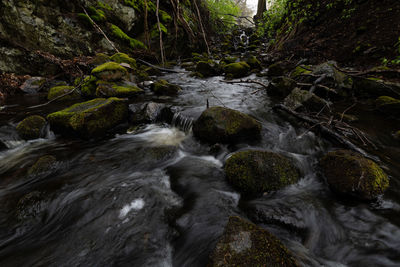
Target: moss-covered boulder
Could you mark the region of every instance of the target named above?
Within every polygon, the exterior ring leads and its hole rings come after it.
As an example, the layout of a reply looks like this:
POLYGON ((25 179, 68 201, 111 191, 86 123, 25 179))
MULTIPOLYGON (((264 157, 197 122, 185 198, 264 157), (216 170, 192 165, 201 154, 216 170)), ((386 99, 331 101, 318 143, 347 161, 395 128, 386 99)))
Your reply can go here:
POLYGON ((52 87, 49 91, 47 96, 48 100, 52 100, 56 99, 60 101, 64 101, 75 100, 80 99, 81 96, 75 88, 76 87, 70 86, 55 86, 57 87, 52 87))
POLYGON ((16 130, 20 137, 26 140, 36 139, 41 137, 44 135, 44 131, 46 124, 46 120, 42 117, 38 115, 34 115, 26 118, 17 125, 16 130))
POLYGON ((248 195, 274 191, 294 183, 298 181, 300 176, 298 171, 291 162, 290 160, 279 154, 265 151, 250 150, 234 153, 226 162, 225 167, 225 171, 228 181, 232 184, 242 193, 248 195))
POLYGON ((262 68, 261 62, 256 58, 258 57, 252 56, 246 59, 246 63, 252 68, 250 69, 258 69, 258 70, 262 68))
POLYGON ((231 216, 222 236, 217 244, 215 249, 211 256, 210 262, 209 266, 217 267, 222 266, 249 266, 288 267, 295 267, 299 266, 296 260, 280 240, 266 230, 248 221, 236 216, 231 216))
POLYGON ((55 157, 50 155, 46 155, 39 158, 33 166, 28 170, 27 174, 30 175, 37 175, 50 171, 55 165, 57 161, 55 157))
POLYGON ((183 89, 180 86, 168 83, 166 80, 159 80, 151 85, 151 89, 155 94, 160 95, 167 95, 171 96, 175 95, 180 91, 183 89))
POLYGON ((136 96, 144 92, 143 90, 133 85, 123 84, 119 85, 114 83, 102 81, 98 81, 97 83, 96 96, 99 97, 128 97, 128 98, 136 96))
POLYGON ((381 97, 377 98, 375 102, 376 104, 377 109, 383 113, 394 116, 400 116, 400 100, 398 99, 387 96, 379 96, 381 97))
POLYGON ((284 61, 280 61, 270 65, 268 68, 267 75, 272 77, 275 76, 282 76, 289 72, 292 68, 292 64, 288 62, 284 61))
POLYGON ((245 141, 253 141, 260 138, 261 125, 258 121, 246 114, 230 109, 222 107, 211 107, 203 112, 199 118, 195 122, 193 126, 193 132, 196 137, 202 141, 213 143, 235 143, 245 141))
POLYGON ((387 82, 380 79, 370 77, 370 78, 355 77, 353 87, 354 92, 357 96, 364 97, 376 97, 383 96, 398 97, 400 93, 400 84, 396 83, 387 82))
POLYGON ((218 75, 220 71, 219 70, 218 64, 211 60, 206 60, 208 61, 199 61, 196 66, 195 71, 199 73, 204 77, 208 77, 218 75))
POLYGON ((128 56, 127 54, 123 53, 117 53, 112 56, 109 58, 113 61, 117 63, 126 63, 130 65, 131 67, 131 68, 135 69, 137 67, 136 60, 128 56))
POLYGON ((242 61, 241 62, 233 63, 224 66, 224 71, 227 77, 228 76, 234 78, 238 78, 246 76, 249 72, 251 68, 250 67, 246 62, 242 61))
POLYGON ((329 107, 330 103, 314 94, 308 91, 299 89, 300 88, 295 88, 285 99, 283 104, 293 110, 302 109, 313 112, 319 112, 322 110, 329 110, 328 105, 329 107))
POLYGON ((92 75, 85 77, 81 85, 81 93, 83 97, 87 98, 91 98, 95 97, 96 93, 97 83, 98 79, 94 76, 92 75))
POLYGON ((110 57, 107 55, 103 53, 98 53, 89 61, 89 65, 90 64, 97 66, 101 65, 110 61, 111 61, 110 57))
POLYGON ((122 79, 128 76, 128 72, 127 71, 124 67, 119 64, 115 62, 108 62, 99 66, 92 70, 92 75, 93 75, 100 80, 109 81, 117 81, 122 79))
POLYGON ((386 174, 376 163, 369 159, 363 157, 359 154, 348 150, 337 150, 339 151, 330 152, 320 160, 320 165, 330 187, 337 192, 357 197, 364 200, 373 200, 379 195, 383 194, 389 185, 389 180, 386 174))
POLYGON ((269 83, 267 91, 268 95, 274 96, 285 97, 289 95, 297 85, 296 81, 287 77, 281 76, 277 77, 274 77, 270 83, 269 83))
POLYGON ((105 135, 106 132, 126 119, 128 115, 128 109, 127 104, 123 99, 115 98, 98 98, 85 102, 76 104, 66 109, 48 115, 47 117, 53 130, 58 133, 67 135, 71 133, 83 138, 99 137, 105 135))
POLYGON ((43 203, 44 198, 44 194, 41 192, 37 191, 33 191, 21 197, 18 202, 15 209, 15 214, 18 219, 23 221, 27 220, 36 219, 41 219, 44 214, 45 208, 46 208, 45 203, 43 203))
POLYGON ((290 77, 294 79, 297 78, 298 78, 302 75, 312 74, 312 70, 311 66, 300 65, 300 66, 295 67, 295 69, 290 73, 290 77))

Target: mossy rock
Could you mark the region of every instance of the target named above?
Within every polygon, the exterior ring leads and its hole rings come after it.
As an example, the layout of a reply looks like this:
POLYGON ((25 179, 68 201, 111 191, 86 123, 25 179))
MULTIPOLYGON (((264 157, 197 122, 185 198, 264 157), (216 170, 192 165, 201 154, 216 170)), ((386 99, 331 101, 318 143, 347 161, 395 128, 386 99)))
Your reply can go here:
POLYGON ((249 72, 251 68, 250 67, 246 62, 242 61, 241 62, 233 63, 229 64, 224 67, 224 71, 227 76, 230 76, 234 78, 238 78, 246 76, 249 72))
POLYGON ((107 55, 103 53, 98 53, 88 62, 91 64, 97 66, 101 65, 110 61, 111 61, 110 57, 107 55))
POLYGON ((261 124, 256 120, 248 115, 245 114, 238 111, 222 107, 211 107, 203 112, 199 118, 195 122, 193 126, 193 133, 199 140, 210 143, 235 143, 245 141, 252 141, 260 139, 261 124))
POLYGON ((329 185, 334 191, 359 198, 365 200, 371 200, 375 199, 387 189, 389 185, 389 180, 386 174, 376 163, 369 159, 363 157, 359 154, 348 150, 337 150, 339 151, 330 152, 320 160, 320 165, 329 185))
POLYGON ((262 67, 261 62, 256 58, 258 57, 252 56, 250 57, 246 60, 246 63, 252 68, 250 69, 255 69, 260 70, 262 67))
POLYGON ((355 77, 353 87, 354 92, 357 96, 364 97, 376 97, 383 96, 398 97, 400 93, 400 84, 394 83, 389 82, 374 78, 369 78, 355 77))
POLYGON ((152 84, 151 89, 155 94, 160 95, 166 95, 171 96, 175 95, 180 91, 183 89, 180 86, 168 83, 166 80, 160 80, 152 84))
POLYGON ((311 66, 299 65, 301 66, 298 66, 291 72, 290 77, 292 78, 296 78, 302 75, 312 74, 311 73, 313 72, 309 70, 312 69, 311 66))
POLYGON ((246 195, 251 195, 278 190, 284 187, 297 182, 300 177, 299 172, 293 165, 290 160, 279 154, 271 152, 252 150, 234 153, 226 162, 225 167, 225 171, 228 181, 238 189, 242 193, 246 195))
POLYGON ((15 211, 16 217, 20 220, 28 220, 38 218, 36 219, 41 219, 40 215, 44 215, 45 207, 43 202, 44 198, 44 194, 41 192, 37 191, 33 191, 21 197, 18 202, 16 206, 15 211))
POLYGON ((297 85, 297 82, 294 80, 284 76, 279 76, 281 77, 274 77, 268 87, 267 91, 268 95, 275 96, 285 97, 289 95, 297 85))
POLYGON ((55 164, 57 161, 55 157, 50 155, 45 155, 47 156, 43 156, 37 160, 37 162, 28 170, 27 174, 30 175, 38 175, 42 173, 49 172, 55 165, 55 164))
POLYGON ((28 140, 40 138, 44 133, 44 129, 46 125, 46 120, 42 117, 38 115, 34 115, 26 118, 18 124, 16 128, 17 132, 22 139, 28 140))
POLYGON ((143 90, 133 85, 129 85, 123 84, 120 85, 113 83, 102 81, 98 81, 97 83, 96 96, 99 97, 128 97, 128 98, 136 96, 144 92, 143 90))
POLYGON ((200 61, 197 63, 195 71, 201 74, 202 74, 203 77, 209 77, 214 76, 219 74, 219 71, 218 66, 214 61, 210 60, 206 61, 200 61))
POLYGON ((218 242, 214 251, 211 256, 210 262, 208 266, 216 267, 229 266, 257 266, 280 267, 298 267, 299 265, 293 256, 278 238, 273 235, 266 230, 248 221, 236 216, 231 216, 222 236, 218 242))
POLYGON ((47 117, 53 130, 58 133, 67 135, 71 133, 83 138, 90 138, 104 136, 106 132, 120 123, 126 121, 128 114, 128 108, 125 100, 117 98, 98 98, 85 102, 76 104, 66 109, 48 115, 47 117))
POLYGON ((394 116, 400 116, 400 100, 387 96, 379 96, 381 97, 377 98, 375 102, 376 104, 377 109, 383 113, 394 116))
POLYGON ((290 63, 285 61, 280 61, 270 65, 268 68, 267 75, 272 77, 275 76, 282 76, 284 75, 292 69, 292 67, 290 63))
POLYGON ((119 64, 114 62, 108 62, 99 66, 92 70, 92 75, 93 75, 100 80, 109 81, 117 81, 127 77, 128 73, 126 69, 119 64))
POLYGON ((234 63, 239 59, 237 57, 229 56, 227 57, 226 57, 221 61, 225 64, 229 64, 234 63))
POLYGON ((80 99, 81 97, 77 90, 75 90, 75 87, 71 86, 55 86, 57 87, 52 87, 49 91, 47 96, 48 100, 53 100, 57 98, 58 101, 67 101, 80 99), (60 96, 65 95, 62 97, 60 96))
POLYGON ((127 54, 123 53, 117 53, 112 56, 109 58, 113 61, 117 63, 126 63, 130 65, 131 67, 131 68, 135 69, 137 67, 136 60, 128 56, 127 54))
POLYGON ((86 98, 90 98, 95 97, 96 94, 97 82, 98 81, 96 77, 92 75, 84 78, 84 79, 81 86, 81 92, 82 96, 86 98))
POLYGON ((324 109, 329 110, 328 106, 331 105, 327 101, 308 91, 299 89, 300 88, 296 88, 285 98, 284 103, 284 105, 293 110, 302 109, 306 109, 307 111, 318 112, 319 112, 324 109))

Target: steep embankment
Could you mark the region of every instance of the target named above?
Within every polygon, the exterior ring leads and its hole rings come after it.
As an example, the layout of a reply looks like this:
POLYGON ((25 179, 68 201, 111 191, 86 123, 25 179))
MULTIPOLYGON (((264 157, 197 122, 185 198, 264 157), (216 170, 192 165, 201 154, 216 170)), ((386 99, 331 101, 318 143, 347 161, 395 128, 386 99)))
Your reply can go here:
POLYGON ((283 20, 272 50, 279 52, 286 56, 292 55, 314 59, 316 61, 330 60, 334 59, 343 64, 367 67, 379 64, 386 59, 389 62, 400 55, 399 47, 400 29, 400 2, 396 0, 384 0, 380 1, 368 0, 298 0, 287 2, 287 12, 283 20))

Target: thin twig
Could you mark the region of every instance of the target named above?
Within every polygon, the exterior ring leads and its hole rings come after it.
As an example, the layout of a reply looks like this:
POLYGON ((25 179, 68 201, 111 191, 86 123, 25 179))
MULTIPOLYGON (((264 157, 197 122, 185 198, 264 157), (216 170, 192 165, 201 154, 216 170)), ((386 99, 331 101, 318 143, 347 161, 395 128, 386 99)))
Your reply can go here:
POLYGON ((162 65, 165 66, 165 60, 164 49, 162 37, 162 32, 160 24, 159 13, 159 0, 157 0, 156 12, 157 22, 159 33, 160 50, 161 56, 162 65))
POLYGON ((206 36, 202 22, 201 15, 197 4, 197 0, 195 0, 193 1, 196 9, 199 21, 200 26, 202 33, 205 44, 207 48, 207 51, 208 55, 212 55, 211 54, 208 42, 207 41, 206 36))

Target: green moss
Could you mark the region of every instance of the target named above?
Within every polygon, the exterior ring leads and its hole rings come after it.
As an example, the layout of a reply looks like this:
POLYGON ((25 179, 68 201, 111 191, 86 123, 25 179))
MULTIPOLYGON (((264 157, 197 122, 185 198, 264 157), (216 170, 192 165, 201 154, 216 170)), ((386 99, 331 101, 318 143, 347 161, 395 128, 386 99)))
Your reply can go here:
POLYGON ((94 21, 99 23, 107 20, 107 19, 105 15, 104 11, 103 11, 92 6, 88 7, 88 12, 90 16, 94 21))
POLYGON ((208 266, 216 267, 229 266, 262 266, 285 267, 297 267, 299 266, 292 254, 287 249, 280 240, 267 231, 248 221, 236 216, 229 217, 229 221, 220 240, 219 241, 211 257, 211 262, 208 266))
POLYGON ((386 114, 396 116, 396 117, 400 115, 400 100, 387 96, 380 96, 380 97, 376 99, 375 103, 378 110, 386 114))
POLYGON ((247 64, 253 69, 261 69, 262 67, 261 62, 254 56, 250 56, 252 57, 249 57, 246 61, 247 64))
POLYGON ((106 131, 112 128, 127 118, 128 110, 127 105, 125 101, 121 99, 112 97, 107 99, 101 98, 94 99, 86 102, 76 104, 68 108, 51 114, 47 116, 52 128, 57 132, 63 134, 74 133, 83 138, 90 138, 104 135, 106 131))
POLYGON ((47 155, 42 157, 28 170, 27 174, 30 175, 37 175, 48 171, 54 166, 56 162, 56 158, 55 157, 50 155, 47 155))
POLYGON ((77 16, 78 19, 87 26, 93 26, 93 23, 87 15, 83 13, 78 13, 77 16))
POLYGON ((129 36, 118 27, 118 26, 111 24, 110 28, 113 35, 117 38, 123 41, 128 44, 129 44, 132 49, 139 49, 137 48, 145 49, 146 47, 143 43, 129 36))
POLYGON ((374 199, 385 191, 389 185, 389 181, 388 177, 380 167, 376 163, 369 159, 363 157, 355 152, 343 150, 340 150, 331 152, 321 159, 320 164, 331 188, 338 192, 355 196, 362 199, 369 200, 374 199))
POLYGON ((227 75, 231 75, 235 78, 246 76, 250 70, 250 66, 245 62, 242 61, 242 62, 233 63, 229 64, 224 67, 224 70, 227 75))
POLYGON ((99 66, 92 70, 92 75, 93 75, 102 80, 108 81, 112 81, 119 80, 127 76, 128 74, 127 70, 119 64, 114 62, 108 62, 99 66))
POLYGON ((49 90, 48 97, 47 95, 48 100, 52 100, 61 96, 64 95, 66 95, 58 99, 60 101, 65 101, 79 99, 80 97, 80 95, 77 90, 76 91, 74 86, 55 86, 57 87, 53 87, 49 90), (70 92, 74 90, 75 90, 74 92, 70 92))
POLYGON ((99 7, 104 10, 112 11, 113 10, 111 6, 109 4, 101 2, 102 1, 97 1, 97 3, 98 7, 99 7))
POLYGON ((143 90, 135 86, 127 85, 119 85, 107 82, 102 81, 98 81, 97 84, 96 95, 99 97, 132 97, 137 95, 144 92, 143 91, 143 90))
MULTIPOLYGON (((158 38, 159 34, 158 24, 154 24, 151 29, 150 32, 150 37, 153 38, 158 38)), ((167 28, 161 23, 160 24, 160 28, 163 33, 167 34, 168 32, 167 28)))
POLYGON ((182 91, 181 87, 178 86, 173 84, 168 83, 166 80, 159 80, 153 84, 151 89, 155 93, 159 95, 176 95, 181 89, 182 91))
POLYGON ((110 57, 111 60, 117 63, 126 63, 130 65, 131 67, 131 68, 135 69, 137 67, 136 60, 128 56, 127 54, 123 53, 117 53, 110 57))
POLYGON ((299 177, 299 172, 288 159, 276 153, 261 151, 252 151, 244 151, 233 154, 226 162, 225 167, 226 176, 229 182, 230 182, 244 194, 255 194, 277 190, 294 183, 298 181, 299 177))
POLYGON ((399 104, 400 102, 400 100, 396 99, 392 97, 386 96, 379 96, 381 97, 377 98, 376 102, 378 106, 394 104, 399 104))
POLYGON ((81 86, 81 95, 87 98, 93 97, 95 96, 96 90, 97 84, 96 86, 97 79, 96 77, 91 75, 92 76, 87 76, 86 79, 85 77, 81 86))
POLYGON ((37 115, 33 115, 26 118, 17 125, 16 129, 20 137, 26 140, 35 139, 39 138, 42 134, 44 128, 46 124, 46 120, 42 117, 37 115))
POLYGON ((311 74, 312 72, 311 70, 310 72, 311 67, 309 66, 297 66, 294 70, 290 75, 293 79, 294 78, 304 74, 311 74))

